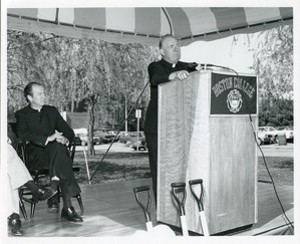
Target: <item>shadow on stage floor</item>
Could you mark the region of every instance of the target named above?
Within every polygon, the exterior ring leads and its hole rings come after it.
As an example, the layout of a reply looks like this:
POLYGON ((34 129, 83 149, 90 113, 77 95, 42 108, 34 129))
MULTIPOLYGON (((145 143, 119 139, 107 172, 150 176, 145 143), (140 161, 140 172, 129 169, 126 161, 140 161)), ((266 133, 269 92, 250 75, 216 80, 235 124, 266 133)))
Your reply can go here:
MULTIPOLYGON (((26 237, 90 237, 127 236, 133 235, 138 230, 146 230, 144 216, 141 209, 136 203, 132 189, 137 186, 150 185, 150 179, 90 185, 81 185, 83 202, 85 208, 85 212, 83 216, 84 223, 72 223, 61 220, 60 213, 48 213, 46 202, 38 203, 34 219, 32 220, 22 220, 26 237)), ((286 223, 282 216, 280 205, 276 199, 274 191, 271 184, 263 183, 258 183, 258 222, 253 225, 252 228, 242 232, 232 233, 229 235, 241 235, 248 236, 266 234, 289 234, 287 226, 281 227, 286 223)), ((293 186, 279 186, 278 191, 279 195, 285 209, 291 221, 294 220, 293 206, 294 208, 293 191, 293 186)), ((151 215, 154 225, 156 224, 154 203, 152 204, 151 211, 151 215)), ((79 212, 79 207, 76 200, 72 199, 74 208, 79 212)), ((27 211, 29 215, 30 206, 26 205, 27 211)))

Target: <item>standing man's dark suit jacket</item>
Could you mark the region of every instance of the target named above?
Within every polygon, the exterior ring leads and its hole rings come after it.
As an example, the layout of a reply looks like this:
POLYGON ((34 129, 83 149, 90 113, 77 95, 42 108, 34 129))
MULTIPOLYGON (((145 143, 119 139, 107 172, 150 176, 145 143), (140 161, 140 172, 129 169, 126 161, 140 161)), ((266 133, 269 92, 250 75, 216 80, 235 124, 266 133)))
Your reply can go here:
POLYGON ((148 68, 151 90, 151 99, 149 103, 146 115, 145 124, 144 128, 148 150, 149 150, 149 160, 151 173, 153 182, 154 196, 156 202, 157 196, 157 142, 157 135, 158 113, 158 85, 166 82, 170 81, 168 77, 172 73, 176 71, 187 70, 185 71, 191 72, 196 70, 196 66, 192 64, 181 62, 177 62, 175 66, 174 66, 163 59, 159 61, 151 63, 148 68))
POLYGON ((172 73, 176 71, 185 70, 189 72, 197 71, 196 70, 195 66, 188 63, 183 62, 179 61, 174 67, 163 59, 159 61, 151 63, 148 67, 148 71, 149 75, 151 91, 151 98, 148 106, 145 123, 144 130, 146 133, 157 134, 157 125, 158 117, 157 119, 158 107, 158 85, 166 82, 170 81, 168 77, 172 73))

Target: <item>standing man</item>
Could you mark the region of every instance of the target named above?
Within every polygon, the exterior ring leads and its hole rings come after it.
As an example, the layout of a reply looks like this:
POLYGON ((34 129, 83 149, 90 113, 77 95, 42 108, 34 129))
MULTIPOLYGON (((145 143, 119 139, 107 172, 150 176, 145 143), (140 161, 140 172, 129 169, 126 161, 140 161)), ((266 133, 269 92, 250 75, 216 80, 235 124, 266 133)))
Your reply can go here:
POLYGON ((159 41, 159 47, 162 57, 161 61, 154 62, 149 65, 148 70, 150 82, 151 92, 151 98, 148 106, 145 123, 145 133, 147 145, 149 152, 149 159, 150 167, 153 183, 155 202, 157 199, 157 143, 158 103, 158 85, 172 80, 177 79, 183 80, 189 76, 189 72, 195 71, 197 64, 193 63, 186 63, 179 61, 181 57, 181 52, 180 47, 177 40, 171 35, 166 35, 159 41))
MULTIPOLYGON (((56 108, 45 104, 45 95, 43 86, 40 84, 35 82, 31 82, 24 88, 24 95, 29 105, 22 109, 16 112, 16 117, 17 121, 16 128, 17 136, 30 142, 28 150, 29 156, 29 167, 36 170, 43 169, 49 169, 51 188, 56 190, 58 186, 60 186, 63 200, 63 208, 61 212, 61 217, 69 221, 78 222, 83 222, 82 218, 77 214, 71 204, 71 197, 80 193, 80 188, 74 176, 72 168, 72 161, 66 146, 74 140, 74 132, 61 116, 56 108)), ((48 207, 57 210, 58 208, 56 198, 51 198, 52 201, 48 201, 48 207)))

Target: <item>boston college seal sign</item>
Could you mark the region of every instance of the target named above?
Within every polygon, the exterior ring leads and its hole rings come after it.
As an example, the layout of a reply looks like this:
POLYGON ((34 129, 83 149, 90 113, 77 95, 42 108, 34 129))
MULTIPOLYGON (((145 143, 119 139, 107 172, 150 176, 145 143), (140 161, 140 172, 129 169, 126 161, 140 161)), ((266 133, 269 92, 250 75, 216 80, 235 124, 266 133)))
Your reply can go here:
POLYGON ((229 110, 233 113, 238 113, 242 106, 242 97, 240 93, 237 89, 233 89, 235 90, 231 90, 227 97, 227 105, 229 110))
POLYGON ((211 73, 212 76, 211 81, 211 115, 250 114, 257 114, 257 76, 241 76, 225 74, 215 73, 211 73))

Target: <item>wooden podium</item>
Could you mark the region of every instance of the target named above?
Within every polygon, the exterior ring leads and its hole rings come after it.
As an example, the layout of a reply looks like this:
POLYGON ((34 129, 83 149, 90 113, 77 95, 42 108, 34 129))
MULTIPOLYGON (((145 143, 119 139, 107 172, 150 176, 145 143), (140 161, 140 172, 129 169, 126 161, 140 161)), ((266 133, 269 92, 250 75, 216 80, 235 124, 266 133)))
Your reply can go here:
POLYGON ((255 76, 243 77, 204 70, 199 72, 194 72, 186 79, 182 81, 177 80, 159 85, 158 138, 158 190, 157 221, 180 227, 180 219, 176 204, 171 195, 171 182, 186 182, 186 189, 187 197, 185 206, 188 229, 203 235, 197 205, 191 193, 188 182, 194 179, 203 179, 205 192, 204 197, 204 206, 210 234, 215 234, 251 225, 257 221, 257 151, 252 127, 249 117, 250 111, 254 126, 257 126, 257 82, 255 76), (219 111, 220 105, 229 108, 223 113, 219 111), (254 79, 255 85, 248 84, 248 79, 254 79), (217 101, 222 95, 225 101, 217 101), (217 104, 216 108, 213 103, 217 104))

